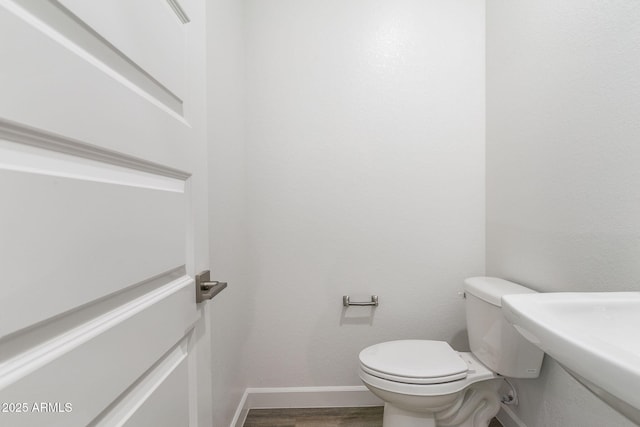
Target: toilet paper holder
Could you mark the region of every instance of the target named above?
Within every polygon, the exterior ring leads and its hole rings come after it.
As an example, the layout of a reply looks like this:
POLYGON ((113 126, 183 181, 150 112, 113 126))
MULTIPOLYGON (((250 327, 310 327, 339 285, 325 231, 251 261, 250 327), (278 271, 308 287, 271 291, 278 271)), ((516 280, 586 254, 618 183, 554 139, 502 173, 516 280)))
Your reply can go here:
POLYGON ((350 301, 350 296, 344 294, 343 299, 343 305, 344 307, 355 306, 372 306, 377 307, 379 304, 378 296, 376 295, 371 295, 371 301, 361 302, 354 302, 350 301))

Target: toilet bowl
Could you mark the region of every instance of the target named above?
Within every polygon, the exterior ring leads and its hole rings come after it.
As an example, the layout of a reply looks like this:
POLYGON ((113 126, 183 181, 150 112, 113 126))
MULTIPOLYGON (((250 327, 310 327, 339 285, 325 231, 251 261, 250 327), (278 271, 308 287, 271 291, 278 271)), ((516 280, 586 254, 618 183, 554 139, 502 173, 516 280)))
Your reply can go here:
POLYGON ((518 378, 534 378, 538 376, 544 353, 527 341, 504 320, 500 308, 501 296, 506 294, 534 292, 519 285, 496 278, 479 277, 465 280, 467 324, 472 352, 457 352, 445 341, 419 340, 402 340, 385 342, 373 345, 362 350, 359 355, 360 366, 359 377, 371 392, 385 402, 383 427, 485 427, 500 409, 499 389, 504 379, 503 375, 518 378))
POLYGON ((360 378, 373 393, 385 402, 384 425, 401 427, 450 426, 486 426, 499 410, 498 389, 503 378, 486 368, 472 353, 454 351, 446 342, 423 340, 403 340, 381 343, 364 349, 360 354, 360 378))

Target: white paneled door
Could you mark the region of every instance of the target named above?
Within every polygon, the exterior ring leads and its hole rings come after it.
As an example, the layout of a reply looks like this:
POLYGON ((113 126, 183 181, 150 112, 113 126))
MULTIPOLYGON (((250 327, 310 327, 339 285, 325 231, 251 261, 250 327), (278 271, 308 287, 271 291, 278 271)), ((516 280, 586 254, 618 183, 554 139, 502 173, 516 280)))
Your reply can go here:
POLYGON ((207 256, 206 220, 204 0, 0 0, 0 426, 199 426, 196 351, 200 338, 192 331, 202 321, 194 295, 194 272, 205 268, 207 256))

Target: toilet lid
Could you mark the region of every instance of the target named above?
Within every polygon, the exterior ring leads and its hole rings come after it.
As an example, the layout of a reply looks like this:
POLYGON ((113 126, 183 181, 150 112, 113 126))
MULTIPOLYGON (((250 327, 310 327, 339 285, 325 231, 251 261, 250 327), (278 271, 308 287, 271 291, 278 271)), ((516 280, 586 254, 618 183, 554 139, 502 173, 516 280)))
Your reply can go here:
POLYGON ((448 343, 441 341, 419 340, 402 340, 381 343, 371 346, 361 351, 359 357, 362 369, 375 376, 395 381, 417 384, 432 384, 458 380, 466 377, 468 368, 466 364, 456 351, 451 348, 448 343))

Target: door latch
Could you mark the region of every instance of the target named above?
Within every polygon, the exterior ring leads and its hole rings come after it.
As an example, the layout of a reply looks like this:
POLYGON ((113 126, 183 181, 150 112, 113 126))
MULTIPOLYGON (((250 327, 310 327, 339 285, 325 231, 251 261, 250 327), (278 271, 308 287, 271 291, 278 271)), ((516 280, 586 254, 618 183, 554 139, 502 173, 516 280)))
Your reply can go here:
POLYGON ((211 299, 227 287, 227 282, 211 281, 210 278, 210 270, 206 270, 201 272, 195 276, 196 294, 196 302, 199 303, 211 299))

